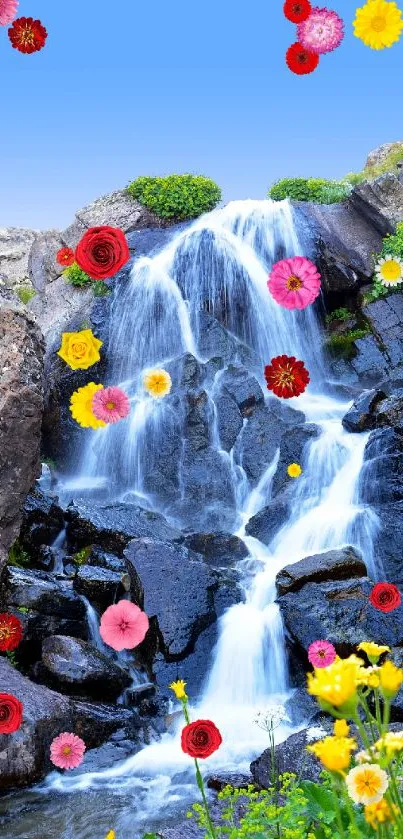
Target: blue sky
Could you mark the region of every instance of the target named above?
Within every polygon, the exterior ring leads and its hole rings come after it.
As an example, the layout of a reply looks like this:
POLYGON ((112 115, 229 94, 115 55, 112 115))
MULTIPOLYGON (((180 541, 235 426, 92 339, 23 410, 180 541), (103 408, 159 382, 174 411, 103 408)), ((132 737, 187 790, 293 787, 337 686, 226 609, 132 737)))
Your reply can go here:
POLYGON ((100 195, 122 187, 138 175, 193 171, 211 176, 222 186, 224 199, 265 197, 269 185, 281 176, 304 175, 335 177, 362 168, 368 151, 383 142, 403 139, 403 114, 400 91, 403 65, 403 39, 391 49, 375 53, 351 35, 355 3, 347 0, 330 0, 330 4, 346 21, 347 38, 334 54, 323 56, 316 73, 300 78, 290 73, 283 62, 286 49, 295 39, 295 27, 282 17, 282 0, 249 0, 248 4, 226 0, 136 2, 132 0, 20 0, 19 15, 41 18, 50 35, 43 51, 26 57, 11 48, 5 27, 0 27, 1 124, 0 137, 0 225, 59 229, 70 223, 76 210, 100 195))

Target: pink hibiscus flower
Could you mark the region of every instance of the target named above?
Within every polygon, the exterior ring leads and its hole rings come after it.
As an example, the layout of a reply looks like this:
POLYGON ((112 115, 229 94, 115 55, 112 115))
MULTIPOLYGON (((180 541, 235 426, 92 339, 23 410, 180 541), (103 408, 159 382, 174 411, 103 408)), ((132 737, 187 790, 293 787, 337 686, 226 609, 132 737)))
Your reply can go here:
POLYGON ((76 768, 81 764, 86 747, 82 739, 75 734, 64 732, 58 736, 52 741, 50 749, 50 755, 52 763, 56 766, 67 770, 76 768))
POLYGON ((13 21, 16 16, 17 12, 18 4, 18 0, 0 0, 0 25, 7 25, 13 21))
POLYGON ((336 650, 330 642, 323 640, 314 641, 309 647, 308 652, 308 659, 314 668, 325 668, 331 665, 334 661, 336 657, 336 650))
POLYGON ((315 265, 309 260, 304 257, 298 256, 281 260, 273 265, 267 285, 271 294, 277 303, 290 310, 295 309, 304 309, 316 299, 320 292, 320 275, 315 265))
POLYGON ((136 605, 126 600, 121 600, 115 605, 108 607, 102 616, 100 624, 100 634, 104 642, 115 650, 120 651, 124 649, 132 649, 140 644, 144 639, 149 627, 149 621, 147 615, 136 605))
POLYGON ((323 8, 323 9, 316 7, 312 9, 308 18, 299 24, 297 30, 299 42, 307 49, 312 51, 317 54, 322 54, 333 51, 341 44, 344 36, 344 24, 342 19, 334 11, 323 8))
POLYGON ((97 419, 109 424, 115 423, 128 416, 130 409, 130 402, 125 392, 117 387, 113 386, 99 390, 94 394, 92 402, 92 410, 97 419))

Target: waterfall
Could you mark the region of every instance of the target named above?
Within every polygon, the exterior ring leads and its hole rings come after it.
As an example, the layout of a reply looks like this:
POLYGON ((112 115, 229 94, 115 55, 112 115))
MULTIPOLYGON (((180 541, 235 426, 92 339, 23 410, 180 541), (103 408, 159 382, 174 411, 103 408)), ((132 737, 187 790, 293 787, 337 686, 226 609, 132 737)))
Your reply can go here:
MULTIPOLYGON (((231 476, 238 514, 235 531, 245 542, 251 555, 238 566, 243 577, 244 601, 230 608, 220 620, 219 636, 201 698, 191 711, 193 717, 212 717, 223 734, 223 746, 208 760, 208 769, 248 769, 250 760, 267 747, 267 735, 253 723, 254 715, 268 702, 283 702, 289 691, 283 627, 276 596, 275 577, 283 567, 309 555, 352 543, 362 550, 374 577, 377 571, 370 547, 377 519, 359 499, 359 482, 368 434, 349 435, 340 421, 350 406, 325 392, 326 364, 321 354, 321 337, 314 306, 302 311, 288 311, 276 304, 267 291, 267 273, 275 260, 303 253, 289 203, 247 201, 232 203, 205 216, 180 233, 157 256, 137 260, 125 291, 113 299, 108 380, 125 388, 132 402, 131 417, 114 427, 92 433, 83 456, 79 480, 81 488, 104 482, 107 499, 136 500, 170 514, 170 508, 148 489, 147 475, 152 465, 152 452, 160 450, 163 433, 182 434, 182 415, 174 415, 168 403, 156 403, 142 391, 141 372, 149 366, 168 366, 187 351, 204 363, 210 356, 204 345, 203 312, 220 321, 239 344, 250 348, 253 370, 264 387, 263 368, 273 356, 284 353, 304 360, 312 378, 306 393, 287 402, 319 427, 320 435, 309 443, 305 456, 303 480, 292 482, 289 518, 268 547, 246 534, 247 521, 268 503, 279 456, 278 449, 256 486, 250 485, 242 465, 242 435, 238 453, 223 451, 217 430, 215 408, 217 376, 208 391, 212 422, 211 444, 231 476)), ((140 802, 141 811, 122 818, 117 828, 130 826, 132 836, 142 836, 142 830, 134 834, 132 825, 165 811, 170 802, 197 798, 194 787, 189 787, 189 758, 180 751, 180 721, 177 729, 116 766, 96 772, 82 772, 70 777, 51 774, 45 788, 67 792, 90 788, 131 789, 140 802)), ((180 446, 177 453, 178 493, 181 486, 182 455, 180 446)), ((278 732, 279 739, 286 737, 290 729, 285 723, 278 732)))

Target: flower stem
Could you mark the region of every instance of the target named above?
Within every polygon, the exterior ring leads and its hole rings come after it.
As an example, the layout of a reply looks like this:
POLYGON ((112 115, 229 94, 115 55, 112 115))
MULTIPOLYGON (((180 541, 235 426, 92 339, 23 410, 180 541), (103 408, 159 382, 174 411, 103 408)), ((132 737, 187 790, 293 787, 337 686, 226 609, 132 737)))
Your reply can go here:
POLYGON ((205 792, 204 784, 202 776, 199 767, 197 759, 195 757, 194 761, 196 770, 196 777, 198 786, 202 796, 208 827, 208 831, 211 839, 217 839, 215 829, 211 819, 207 798, 205 792))

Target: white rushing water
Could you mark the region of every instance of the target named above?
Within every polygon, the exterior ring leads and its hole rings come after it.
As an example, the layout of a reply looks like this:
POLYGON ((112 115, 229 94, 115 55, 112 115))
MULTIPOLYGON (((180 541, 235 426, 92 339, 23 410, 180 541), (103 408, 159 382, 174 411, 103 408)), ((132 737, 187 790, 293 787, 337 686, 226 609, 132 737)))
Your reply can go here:
MULTIPOLYGON (((163 367, 186 351, 200 360, 208 360, 202 346, 202 309, 224 321, 227 329, 254 351, 259 363, 261 384, 264 365, 274 356, 284 353, 304 360, 312 379, 304 395, 287 402, 320 428, 320 435, 310 442, 304 454, 304 475, 292 483, 291 516, 268 547, 244 532, 249 519, 268 503, 279 456, 278 450, 256 486, 250 486, 242 465, 242 454, 222 451, 214 417, 215 382, 208 393, 213 412, 213 446, 231 471, 238 508, 237 533, 245 542, 251 555, 239 565, 243 578, 245 601, 230 608, 221 619, 218 640, 201 698, 191 710, 192 718, 212 718, 222 731, 223 745, 207 762, 208 769, 247 770, 251 759, 267 747, 267 736, 252 720, 269 703, 282 703, 289 693, 284 631, 276 597, 275 579, 280 569, 309 555, 351 543, 361 549, 372 577, 378 576, 372 552, 372 538, 378 523, 373 513, 359 501, 359 481, 368 434, 349 435, 340 423, 350 404, 334 398, 324 389, 325 362, 321 355, 321 336, 313 306, 301 312, 288 311, 276 304, 267 291, 267 272, 275 260, 302 253, 289 203, 235 202, 200 219, 153 258, 138 259, 127 288, 114 300, 109 351, 112 362, 109 379, 125 388, 134 404, 130 420, 91 435, 78 480, 81 490, 104 484, 109 498, 141 498, 152 507, 159 503, 147 490, 150 450, 157 449, 162 428, 173 421, 168 404, 154 402, 141 389, 142 370, 151 366, 163 367)), ((174 730, 122 763, 97 772, 49 776, 45 788, 66 792, 103 787, 113 790, 133 789, 133 811, 114 826, 116 830, 130 826, 132 836, 142 836, 140 824, 165 812, 178 801, 198 798, 188 773, 191 761, 180 749, 181 719, 174 730)), ((285 724, 278 731, 279 741, 290 731, 285 724)))

